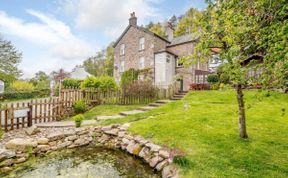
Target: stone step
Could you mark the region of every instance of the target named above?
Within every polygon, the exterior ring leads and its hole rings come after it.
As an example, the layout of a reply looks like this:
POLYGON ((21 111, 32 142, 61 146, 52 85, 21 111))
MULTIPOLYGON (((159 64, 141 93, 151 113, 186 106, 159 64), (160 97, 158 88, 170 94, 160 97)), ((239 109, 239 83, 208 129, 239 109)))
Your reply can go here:
POLYGON ((138 110, 132 110, 130 111, 124 111, 119 113, 119 114, 124 116, 137 114, 145 112, 146 111, 138 110))
POLYGON ((154 103, 158 103, 165 104, 171 102, 171 100, 159 100, 154 103))
POLYGON ((103 116, 97 116, 96 119, 99 120, 115 119, 122 118, 125 116, 118 114, 117 115, 103 116))
POLYGON ((149 106, 144 106, 146 107, 141 107, 136 110, 139 110, 144 111, 148 111, 154 109, 155 109, 155 107, 149 106))
POLYGON ((151 103, 148 105, 154 107, 158 107, 164 104, 162 103, 151 103))
POLYGON ((175 95, 171 98, 177 98, 182 99, 183 97, 184 96, 179 96, 175 95))
POLYGON ((181 100, 181 98, 176 98, 172 97, 171 100, 175 100, 173 101, 177 100, 181 100))

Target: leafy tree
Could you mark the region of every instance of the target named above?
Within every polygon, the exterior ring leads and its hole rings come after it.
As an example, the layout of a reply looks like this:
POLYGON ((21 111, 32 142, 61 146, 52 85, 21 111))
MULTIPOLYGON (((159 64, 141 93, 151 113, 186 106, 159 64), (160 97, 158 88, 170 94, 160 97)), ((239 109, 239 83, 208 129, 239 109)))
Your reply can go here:
POLYGON ((174 36, 181 36, 187 34, 194 33, 198 34, 199 31, 200 33, 201 23, 200 25, 200 20, 202 16, 202 12, 198 11, 197 9, 191 8, 186 12, 186 13, 180 20, 178 24, 174 33, 174 36))
POLYGON ((45 72, 41 71, 37 72, 35 75, 35 77, 34 77, 30 80, 31 84, 32 82, 33 84, 36 89, 45 89, 49 88, 50 82, 50 78, 45 72))
POLYGON ((219 55, 221 59, 227 61, 223 70, 229 77, 229 81, 236 89, 238 105, 239 121, 239 130, 241 138, 248 138, 246 127, 246 119, 244 97, 242 89, 247 83, 247 68, 243 67, 242 62, 253 55, 263 56, 263 64, 258 65, 263 69, 263 74, 256 82, 268 87, 270 85, 282 87, 287 87, 288 49, 287 45, 288 29, 287 12, 288 6, 286 0, 270 1, 272 0, 256 0, 252 1, 248 0, 219 0, 215 1, 208 1, 209 5, 200 21, 201 28, 201 32, 199 37, 199 41, 195 47, 195 52, 188 56, 181 58, 186 65, 193 63, 190 59, 197 59, 203 62, 212 57, 211 47, 217 47, 221 49, 219 55))
POLYGON ((149 29, 149 31, 150 31, 162 37, 165 37, 165 31, 163 29, 162 25, 158 22, 157 24, 153 24, 149 29))
POLYGON ((21 72, 18 68, 18 65, 21 61, 22 54, 18 51, 15 48, 10 41, 7 41, 1 38, 1 35, 0 38, 0 79, 4 81, 7 85, 8 84, 15 80, 19 77, 21 76, 21 72))
POLYGON ((34 89, 34 88, 33 84, 25 81, 16 80, 18 81, 14 81, 13 84, 12 82, 9 88, 14 91, 33 91, 34 89))
POLYGON ((114 56, 114 52, 113 43, 111 43, 106 49, 99 52, 98 52, 96 56, 89 57, 88 59, 83 62, 83 65, 86 71, 92 75, 97 76, 95 77, 102 76, 113 76, 113 70, 114 56))

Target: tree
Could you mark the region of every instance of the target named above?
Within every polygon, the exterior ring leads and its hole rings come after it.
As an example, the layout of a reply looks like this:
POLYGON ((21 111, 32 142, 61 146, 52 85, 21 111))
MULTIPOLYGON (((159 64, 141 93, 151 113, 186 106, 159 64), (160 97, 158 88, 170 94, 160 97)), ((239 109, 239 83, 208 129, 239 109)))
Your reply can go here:
POLYGON ((195 33, 199 34, 197 33, 199 32, 201 27, 200 24, 200 20, 202 16, 202 12, 198 11, 197 9, 191 8, 186 12, 186 13, 180 20, 178 24, 174 33, 174 36, 181 36, 186 34, 195 33))
POLYGON ((208 1, 209 5, 200 21, 201 31, 198 42, 194 49, 194 53, 181 59, 186 65, 193 63, 192 59, 197 59, 203 62, 212 57, 211 47, 216 47, 221 49, 219 55, 221 59, 227 61, 225 65, 222 69, 229 77, 229 81, 236 89, 238 106, 239 124, 240 138, 248 138, 246 127, 246 121, 245 106, 243 88, 247 83, 247 71, 249 70, 241 65, 244 60, 256 54, 263 57, 263 63, 258 65, 264 69, 263 73, 257 82, 262 84, 262 86, 267 87, 272 86, 287 87, 288 52, 287 41, 288 32, 287 13, 287 4, 285 0, 274 1, 268 0, 217 0, 216 2, 208 1))
POLYGON ((8 42, 0 37, 0 79, 4 81, 7 85, 8 84, 15 80, 19 77, 21 76, 21 72, 18 68, 18 65, 21 61, 22 54, 18 51, 16 49, 9 40, 8 42))
POLYGON ((36 77, 33 77, 30 81, 34 86, 37 89, 45 89, 49 88, 50 81, 50 77, 44 72, 42 71, 40 71, 36 73, 35 76, 36 77))
POLYGON ((165 37, 165 31, 163 29, 162 25, 158 22, 157 24, 153 24, 149 29, 149 31, 150 31, 162 37, 165 37))
POLYGON ((113 70, 114 56, 114 52, 113 43, 112 43, 104 50, 102 50, 96 54, 96 56, 89 57, 88 59, 83 62, 83 65, 86 71, 92 75, 97 76, 113 76, 113 70))

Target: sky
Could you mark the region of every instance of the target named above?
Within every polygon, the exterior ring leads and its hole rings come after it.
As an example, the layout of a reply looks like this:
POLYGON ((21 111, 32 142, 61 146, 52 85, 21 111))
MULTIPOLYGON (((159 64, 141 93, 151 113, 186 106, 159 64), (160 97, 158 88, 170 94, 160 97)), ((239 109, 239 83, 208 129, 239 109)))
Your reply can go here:
POLYGON ((22 53, 22 60, 18 67, 24 72, 22 78, 31 78, 37 72, 41 70, 47 73, 58 70, 62 68, 67 71, 71 70, 77 65, 81 65, 84 60, 91 56, 96 54, 99 50, 104 49, 107 45, 116 40, 127 26, 129 17, 131 12, 135 12, 138 19, 138 25, 147 25, 150 21, 157 22, 161 22, 168 19, 175 14, 177 16, 184 14, 188 9, 192 7, 200 9, 204 9, 206 5, 204 0, 0 0, 0 35, 5 39, 11 41, 16 48, 22 53))

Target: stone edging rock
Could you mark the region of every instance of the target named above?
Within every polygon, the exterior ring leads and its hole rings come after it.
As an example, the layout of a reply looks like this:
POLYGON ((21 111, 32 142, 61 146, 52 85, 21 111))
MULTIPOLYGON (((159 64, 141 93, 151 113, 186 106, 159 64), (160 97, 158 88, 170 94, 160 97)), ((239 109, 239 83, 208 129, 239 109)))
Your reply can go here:
MULTIPOLYGON (((81 146, 88 145, 93 142, 101 144, 110 147, 121 149, 144 160, 151 168, 162 172, 162 178, 178 178, 178 168, 172 163, 173 157, 170 150, 155 144, 139 136, 134 136, 126 132, 129 125, 125 124, 123 125, 114 125, 99 127, 94 127, 72 128, 68 131, 50 134, 45 137, 29 139, 15 138, 9 141, 5 145, 6 149, 0 149, 0 166, 2 172, 7 172, 12 170, 11 166, 24 162, 28 159, 27 152, 34 154, 41 154, 66 148, 75 148, 81 146)), ((35 131, 36 134, 39 131, 35 131)))

